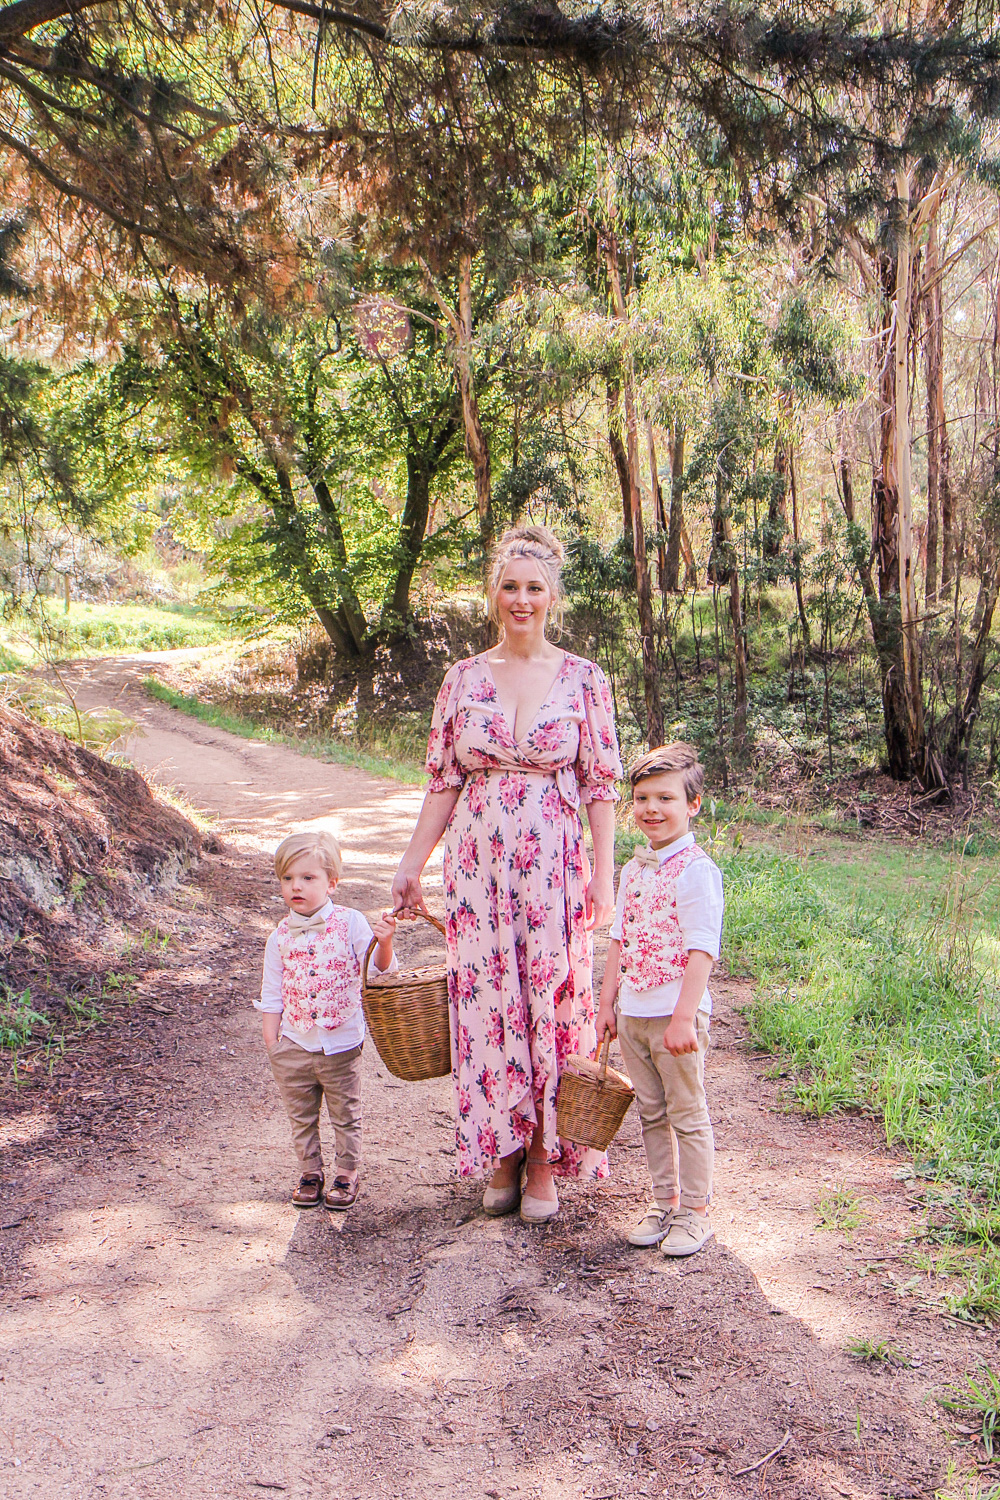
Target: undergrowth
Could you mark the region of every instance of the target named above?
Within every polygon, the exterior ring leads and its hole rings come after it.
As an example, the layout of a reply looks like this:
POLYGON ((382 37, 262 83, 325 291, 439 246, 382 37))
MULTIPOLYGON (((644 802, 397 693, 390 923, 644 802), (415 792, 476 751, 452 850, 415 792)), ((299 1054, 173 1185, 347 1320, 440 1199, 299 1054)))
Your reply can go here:
POLYGON ((57 608, 46 607, 43 621, 24 616, 5 623, 0 631, 0 664, 6 661, 6 670, 36 662, 40 656, 62 659, 212 645, 231 639, 236 628, 230 621, 211 615, 194 605, 91 604, 73 601, 68 614, 57 608))
POLYGON ((747 1017, 755 1044, 783 1054, 795 1075, 789 1091, 798 1106, 819 1115, 844 1107, 881 1113, 888 1144, 901 1143, 936 1174, 1000 1202, 1000 1119, 996 1108, 998 999, 994 972, 977 964, 976 943, 966 915, 957 906, 943 907, 914 925, 901 914, 860 902, 847 909, 834 903, 800 864, 764 853, 717 854, 726 878, 726 958, 731 971, 754 976, 758 987, 747 1017))
POLYGON ((340 741, 329 736, 285 733, 217 705, 177 691, 152 676, 143 681, 144 690, 151 696, 205 723, 245 738, 287 745, 297 751, 331 763, 354 766, 379 776, 408 784, 423 783, 427 780, 422 761, 422 744, 418 746, 409 732, 400 733, 390 728, 372 725, 359 725, 355 742, 340 741))

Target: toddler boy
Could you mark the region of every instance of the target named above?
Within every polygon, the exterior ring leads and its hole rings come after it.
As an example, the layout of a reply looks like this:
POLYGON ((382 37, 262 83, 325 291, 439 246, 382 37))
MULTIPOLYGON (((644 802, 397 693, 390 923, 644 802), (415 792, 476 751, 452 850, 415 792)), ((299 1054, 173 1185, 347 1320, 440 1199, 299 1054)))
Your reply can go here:
POLYGON ((658 1246, 666 1257, 696 1254, 714 1234, 707 1212, 712 1192, 714 1139, 703 1085, 712 1001, 706 985, 720 949, 724 902, 721 872, 696 843, 689 825, 700 809, 704 775, 695 747, 677 741, 640 757, 629 769, 635 822, 650 841, 623 867, 596 1023, 598 1039, 608 1030, 619 1038, 622 1054, 636 1093, 654 1200, 627 1240, 637 1246, 658 1246))
POLYGON ((331 900, 342 872, 342 856, 336 840, 327 832, 307 832, 286 837, 275 853, 274 866, 288 914, 266 941, 260 1001, 253 1002, 263 1013, 263 1038, 274 1078, 290 1122, 302 1176, 291 1200, 301 1210, 324 1204, 329 1210, 347 1210, 358 1196, 361 1141, 361 1058, 365 1027, 361 1003, 361 966, 374 935, 373 969, 376 974, 398 967, 393 950, 395 919, 385 912, 372 928, 362 914, 331 900), (324 1097, 336 1137, 336 1174, 327 1193, 318 1122, 324 1097))

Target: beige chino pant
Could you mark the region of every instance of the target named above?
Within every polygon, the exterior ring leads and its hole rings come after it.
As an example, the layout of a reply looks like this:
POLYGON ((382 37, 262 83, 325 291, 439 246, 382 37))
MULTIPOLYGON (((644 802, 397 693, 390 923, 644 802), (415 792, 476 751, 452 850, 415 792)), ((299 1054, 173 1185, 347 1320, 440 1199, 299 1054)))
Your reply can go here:
POLYGON ((644 1146, 658 1208, 664 1209, 679 1195, 681 1207, 704 1209, 712 1198, 714 1140, 704 1086, 704 1063, 709 1041, 708 1017, 698 1011, 695 1020, 699 1051, 675 1057, 668 1052, 663 1041, 669 1017, 638 1018, 619 1014, 617 1025, 622 1055, 635 1090, 641 1120, 644 1146))
POLYGON ((358 1169, 361 1156, 361 1064, 362 1046, 332 1055, 308 1051, 282 1035, 268 1054, 272 1072, 292 1128, 293 1144, 303 1173, 323 1171, 319 1121, 324 1097, 336 1137, 336 1171, 349 1173, 358 1169))

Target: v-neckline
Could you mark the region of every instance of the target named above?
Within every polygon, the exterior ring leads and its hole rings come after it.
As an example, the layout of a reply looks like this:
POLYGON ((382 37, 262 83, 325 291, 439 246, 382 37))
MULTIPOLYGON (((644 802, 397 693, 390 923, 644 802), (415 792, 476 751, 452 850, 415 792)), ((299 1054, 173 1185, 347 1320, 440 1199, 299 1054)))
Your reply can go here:
POLYGON ((542 699, 535 710, 529 722, 525 735, 519 740, 516 734, 516 710, 512 721, 503 702, 488 653, 483 652, 483 658, 491 679, 496 697, 497 704, 510 733, 512 742, 518 749, 525 742, 533 729, 542 711, 548 703, 565 667, 569 653, 563 650, 561 661, 542 699))

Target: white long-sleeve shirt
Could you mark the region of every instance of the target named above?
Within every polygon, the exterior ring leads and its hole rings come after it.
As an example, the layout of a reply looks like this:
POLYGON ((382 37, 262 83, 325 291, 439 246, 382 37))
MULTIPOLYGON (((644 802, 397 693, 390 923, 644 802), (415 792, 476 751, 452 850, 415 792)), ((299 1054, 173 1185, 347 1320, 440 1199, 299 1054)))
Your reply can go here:
MULTIPOLYGON (((678 875, 675 894, 678 921, 682 930, 684 951, 705 951, 717 960, 720 954, 724 901, 721 872, 710 858, 696 858, 678 875)), ((644 991, 635 991, 624 978, 620 981, 617 1004, 618 1013, 635 1017, 666 1017, 673 1014, 683 981, 679 979, 644 991)), ((688 833, 656 852, 660 864, 695 843, 694 834, 688 833)), ((615 915, 610 932, 611 939, 621 941, 622 922, 626 883, 623 878, 619 884, 615 915)), ((711 994, 706 988, 698 1009, 710 1015, 712 1010, 711 994)))
MULTIPOLYGON (((310 1052, 323 1052, 329 1055, 351 1050, 361 1044, 365 1035, 364 1015, 360 1008, 341 1026, 333 1030, 317 1025, 304 1034, 282 1024, 281 1034, 310 1052)), ((281 990, 282 962, 277 930, 269 936, 265 947, 260 998, 254 1001, 254 1007, 264 1013, 281 1014, 283 1010, 281 990)), ((340 908, 348 911, 348 941, 361 964, 373 935, 370 924, 362 914, 352 909, 340 908)), ((372 955, 371 972, 375 975, 397 969, 398 961, 395 955, 387 971, 380 971, 372 955)), ((331 915, 335 905, 329 898, 318 911, 325 920, 331 915)), ((321 934, 313 930, 305 935, 310 949, 321 934)))

